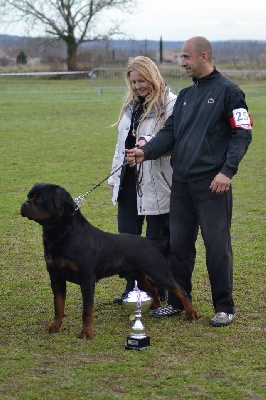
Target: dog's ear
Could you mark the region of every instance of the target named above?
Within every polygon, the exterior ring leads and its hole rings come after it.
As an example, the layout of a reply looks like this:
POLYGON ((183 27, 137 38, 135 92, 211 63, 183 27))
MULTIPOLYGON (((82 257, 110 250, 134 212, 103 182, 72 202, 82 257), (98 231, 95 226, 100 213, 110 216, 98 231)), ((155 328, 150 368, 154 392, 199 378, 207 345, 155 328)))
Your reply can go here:
POLYGON ((54 185, 54 202, 57 209, 60 209, 65 208, 66 204, 67 205, 69 209, 69 213, 73 213, 76 207, 76 204, 72 198, 69 192, 68 192, 64 189, 61 187, 57 185, 54 185))

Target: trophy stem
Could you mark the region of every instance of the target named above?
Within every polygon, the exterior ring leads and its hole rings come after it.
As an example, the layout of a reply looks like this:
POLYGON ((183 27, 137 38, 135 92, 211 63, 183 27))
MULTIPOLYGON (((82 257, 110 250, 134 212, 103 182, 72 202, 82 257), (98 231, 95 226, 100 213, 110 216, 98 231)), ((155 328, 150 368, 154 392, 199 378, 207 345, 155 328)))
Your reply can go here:
POLYGON ((132 332, 131 337, 138 338, 142 338, 146 336, 145 333, 144 329, 144 325, 142 324, 141 317, 141 309, 139 309, 135 311, 135 321, 132 327, 132 332))

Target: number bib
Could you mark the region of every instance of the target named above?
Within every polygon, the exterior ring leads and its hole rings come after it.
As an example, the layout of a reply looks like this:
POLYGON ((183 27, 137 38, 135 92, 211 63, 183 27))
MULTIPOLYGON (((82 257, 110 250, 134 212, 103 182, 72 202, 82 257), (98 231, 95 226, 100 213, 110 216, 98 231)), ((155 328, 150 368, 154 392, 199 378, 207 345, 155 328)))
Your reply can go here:
POLYGON ((233 110, 233 115, 229 120, 230 124, 232 128, 241 128, 247 130, 251 130, 252 124, 253 126, 252 119, 249 115, 247 110, 243 108, 240 108, 238 109, 233 110))

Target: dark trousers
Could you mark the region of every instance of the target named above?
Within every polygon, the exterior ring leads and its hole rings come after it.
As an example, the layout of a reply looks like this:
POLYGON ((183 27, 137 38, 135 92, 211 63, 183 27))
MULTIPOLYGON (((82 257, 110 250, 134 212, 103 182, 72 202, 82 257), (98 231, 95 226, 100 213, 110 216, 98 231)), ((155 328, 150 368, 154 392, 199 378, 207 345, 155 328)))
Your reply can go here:
MULTIPOLYGON (((192 285, 191 280, 195 262, 196 252, 195 242, 197 238, 198 230, 200 228, 206 251, 206 263, 211 286, 213 305, 216 312, 223 311, 229 313, 234 313, 234 304, 232 296, 233 282, 233 266, 231 240, 230 232, 232 213, 232 188, 226 193, 219 195, 213 194, 209 188, 214 176, 202 180, 191 182, 181 182, 173 179, 171 195, 170 216, 170 245, 171 249, 170 262, 170 267, 175 279, 184 289, 191 299, 192 285)), ((176 308, 182 309, 182 304, 173 294, 169 293, 168 302, 176 308)))
MULTIPOLYGON (((143 216, 145 215, 138 215, 137 206, 137 202, 136 185, 134 176, 127 176, 123 182, 123 187, 119 195, 118 202, 118 229, 119 233, 128 233, 142 235, 143 225, 146 218, 146 237, 150 239, 153 245, 157 247, 166 257, 169 256, 169 214, 151 215, 143 216)), ((134 286, 134 282, 130 280, 127 280, 126 290, 131 291, 134 286)))

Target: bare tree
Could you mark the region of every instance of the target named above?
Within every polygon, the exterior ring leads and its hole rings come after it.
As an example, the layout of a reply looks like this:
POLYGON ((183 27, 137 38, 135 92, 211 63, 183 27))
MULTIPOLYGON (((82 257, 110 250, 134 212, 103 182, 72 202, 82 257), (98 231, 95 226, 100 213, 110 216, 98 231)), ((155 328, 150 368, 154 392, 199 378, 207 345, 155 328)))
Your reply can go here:
POLYGON ((0 0, 0 10, 1 18, 10 23, 21 20, 27 22, 30 32, 32 27, 36 32, 36 25, 41 26, 46 34, 51 37, 61 39, 66 43, 67 49, 67 63, 69 72, 77 69, 77 52, 78 48, 81 43, 94 41, 109 38, 116 34, 121 34, 119 23, 113 22, 110 28, 99 23, 99 17, 106 11, 116 9, 126 12, 132 11, 136 0, 37 0, 0 0))

